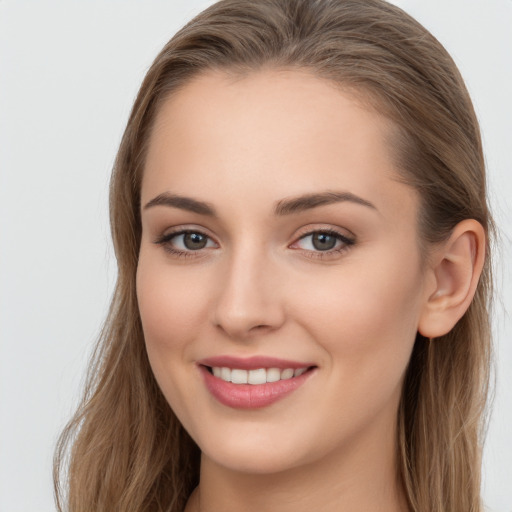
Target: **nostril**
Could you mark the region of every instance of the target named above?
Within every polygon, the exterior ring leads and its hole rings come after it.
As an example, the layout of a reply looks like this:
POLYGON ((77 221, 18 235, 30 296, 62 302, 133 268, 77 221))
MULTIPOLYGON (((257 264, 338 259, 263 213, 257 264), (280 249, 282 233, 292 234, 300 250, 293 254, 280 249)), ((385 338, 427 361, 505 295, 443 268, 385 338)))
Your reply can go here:
POLYGON ((270 326, 262 324, 252 327, 251 331, 252 330, 259 330, 266 329, 270 328, 270 326))

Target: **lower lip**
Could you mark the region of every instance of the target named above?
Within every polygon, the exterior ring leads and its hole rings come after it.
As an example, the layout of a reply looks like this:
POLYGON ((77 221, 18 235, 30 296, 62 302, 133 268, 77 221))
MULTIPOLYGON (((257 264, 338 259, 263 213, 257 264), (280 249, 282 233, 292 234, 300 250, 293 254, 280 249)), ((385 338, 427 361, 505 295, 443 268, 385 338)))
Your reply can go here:
POLYGON ((310 369, 300 376, 274 382, 257 385, 247 384, 234 384, 223 380, 211 374, 205 366, 199 366, 207 388, 212 395, 222 404, 232 408, 247 409, 262 408, 270 405, 282 399, 304 384, 314 371, 314 369, 310 369))

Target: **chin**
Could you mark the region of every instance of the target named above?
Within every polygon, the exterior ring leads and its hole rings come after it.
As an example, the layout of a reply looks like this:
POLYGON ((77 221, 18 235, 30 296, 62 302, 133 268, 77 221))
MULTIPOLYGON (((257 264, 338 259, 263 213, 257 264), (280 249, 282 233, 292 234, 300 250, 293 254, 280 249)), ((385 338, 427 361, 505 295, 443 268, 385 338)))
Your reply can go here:
POLYGON ((304 457, 297 448, 301 443, 290 443, 290 448, 285 444, 270 443, 268 439, 259 439, 241 438, 235 439, 231 438, 221 440, 211 439, 204 448, 200 446, 202 453, 202 464, 207 459, 214 464, 234 472, 249 474, 273 474, 292 469, 304 463, 304 457))

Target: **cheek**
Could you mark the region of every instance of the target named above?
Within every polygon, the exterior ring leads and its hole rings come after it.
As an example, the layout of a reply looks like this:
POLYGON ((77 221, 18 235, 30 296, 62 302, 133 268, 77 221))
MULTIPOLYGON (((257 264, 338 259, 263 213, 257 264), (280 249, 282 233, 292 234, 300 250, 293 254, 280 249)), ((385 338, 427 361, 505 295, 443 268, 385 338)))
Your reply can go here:
POLYGON ((418 265, 403 261, 397 261, 396 254, 386 262, 381 259, 381 264, 369 265, 362 271, 359 262, 351 262, 331 273, 325 281, 309 287, 309 293, 300 295, 296 290, 295 295, 304 297, 301 302, 302 316, 297 312, 295 316, 303 319, 302 324, 324 350, 327 365, 331 370, 333 377, 339 382, 340 400, 350 390, 362 399, 372 396, 379 400, 395 391, 400 382, 409 360, 416 335, 421 301, 421 276, 418 265))
POLYGON ((146 255, 142 249, 137 270, 137 297, 148 358, 155 378, 165 398, 179 418, 185 421, 188 416, 189 404, 193 403, 198 390, 192 386, 184 386, 183 383, 195 381, 192 350, 193 345, 192 340, 196 338, 206 318, 204 303, 205 294, 196 283, 190 281, 185 270, 173 271, 161 259, 146 255))
POLYGON ((404 275, 408 270, 393 272, 393 267, 388 267, 385 272, 355 269, 353 273, 348 266, 326 277, 325 282, 316 282, 315 286, 307 286, 308 293, 296 291, 293 295, 303 297, 300 306, 310 314, 301 317, 306 321, 313 320, 326 334, 319 339, 338 337, 346 348, 357 350, 376 341, 367 337, 368 332, 380 333, 378 338, 384 341, 388 336, 402 338, 406 333, 415 332, 418 320, 420 292, 420 275, 404 275))
POLYGON ((171 272, 169 268, 141 255, 137 275, 137 294, 139 309, 148 351, 171 350, 177 350, 186 345, 187 339, 192 339, 206 318, 203 305, 205 297, 204 289, 197 285, 197 279, 191 280, 186 271, 171 272))

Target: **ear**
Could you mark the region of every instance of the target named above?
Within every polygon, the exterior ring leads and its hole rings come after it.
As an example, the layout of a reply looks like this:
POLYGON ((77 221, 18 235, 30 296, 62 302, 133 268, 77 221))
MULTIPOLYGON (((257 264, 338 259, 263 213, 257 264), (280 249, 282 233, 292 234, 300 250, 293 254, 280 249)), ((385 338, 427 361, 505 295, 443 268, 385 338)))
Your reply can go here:
POLYGON ((435 283, 428 291, 426 300, 421 313, 418 328, 419 333, 428 338, 434 338, 447 334, 464 314, 468 308, 473 298, 482 270, 485 258, 486 238, 485 230, 480 223, 472 219, 467 219, 456 225, 449 239, 434 250, 430 263, 429 273, 434 279, 430 282, 435 283))

